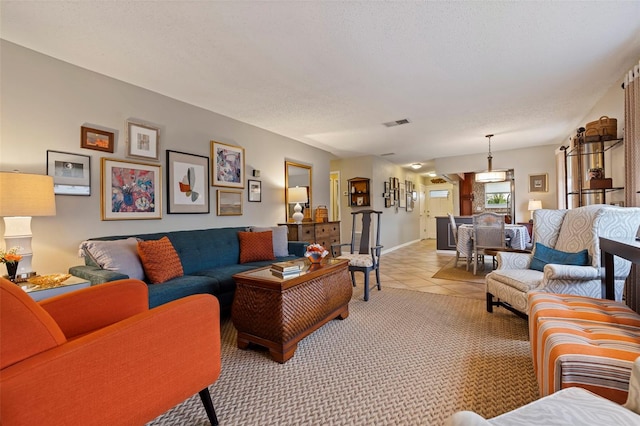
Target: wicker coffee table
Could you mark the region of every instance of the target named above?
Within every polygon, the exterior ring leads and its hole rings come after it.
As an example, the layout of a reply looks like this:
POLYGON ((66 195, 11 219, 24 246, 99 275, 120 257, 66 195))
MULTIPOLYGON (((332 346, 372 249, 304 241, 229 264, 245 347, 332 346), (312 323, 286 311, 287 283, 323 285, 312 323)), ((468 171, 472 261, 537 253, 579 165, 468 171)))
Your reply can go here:
MULTIPOLYGON (((299 276, 283 279, 273 275, 268 267, 258 269, 234 275, 237 287, 232 307, 232 321, 238 332, 237 341, 238 348, 245 349, 252 343, 268 348, 273 359, 283 364, 294 355, 298 342, 334 318, 344 319, 348 317, 348 304, 352 295, 352 286, 348 271, 348 260, 325 259, 320 267, 311 267, 306 263, 299 276)), ((299 261, 304 264, 304 260, 299 261)))

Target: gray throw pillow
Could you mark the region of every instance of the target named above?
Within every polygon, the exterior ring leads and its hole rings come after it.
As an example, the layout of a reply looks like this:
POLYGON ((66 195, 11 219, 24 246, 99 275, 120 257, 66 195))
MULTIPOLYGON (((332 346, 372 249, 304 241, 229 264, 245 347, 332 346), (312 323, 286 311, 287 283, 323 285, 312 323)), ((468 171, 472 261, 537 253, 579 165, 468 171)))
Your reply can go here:
POLYGON ((131 278, 144 280, 144 271, 137 250, 138 238, 132 238, 108 241, 91 240, 82 242, 80 246, 81 252, 97 265, 102 268, 108 270, 116 271, 129 276, 131 278))
POLYGON ((273 247, 275 257, 282 257, 289 256, 288 247, 288 227, 285 225, 281 226, 267 227, 258 227, 252 226, 248 229, 252 232, 261 232, 272 231, 273 247))

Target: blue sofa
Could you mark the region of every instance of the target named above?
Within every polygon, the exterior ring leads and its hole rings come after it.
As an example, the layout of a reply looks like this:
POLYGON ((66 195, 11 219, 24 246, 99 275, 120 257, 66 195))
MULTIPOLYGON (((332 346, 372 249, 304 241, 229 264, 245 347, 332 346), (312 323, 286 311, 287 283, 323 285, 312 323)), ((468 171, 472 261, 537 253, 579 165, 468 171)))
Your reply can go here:
MULTIPOLYGON (((157 240, 165 236, 171 241, 181 261, 184 275, 159 284, 148 284, 149 304, 150 308, 193 294, 204 293, 212 294, 218 298, 222 311, 229 311, 232 303, 236 287, 232 276, 237 273, 268 265, 274 262, 295 259, 303 256, 308 242, 288 241, 288 251, 290 255, 278 257, 274 260, 239 264, 240 248, 238 232, 248 231, 246 227, 235 227, 233 228, 216 228, 200 230, 176 231, 137 235, 111 236, 91 239, 88 241, 107 241, 122 240, 132 237, 145 241, 150 240, 157 240)), ((85 255, 85 265, 70 267, 68 273, 91 281, 92 285, 130 277, 120 272, 101 268, 91 257, 85 255)))

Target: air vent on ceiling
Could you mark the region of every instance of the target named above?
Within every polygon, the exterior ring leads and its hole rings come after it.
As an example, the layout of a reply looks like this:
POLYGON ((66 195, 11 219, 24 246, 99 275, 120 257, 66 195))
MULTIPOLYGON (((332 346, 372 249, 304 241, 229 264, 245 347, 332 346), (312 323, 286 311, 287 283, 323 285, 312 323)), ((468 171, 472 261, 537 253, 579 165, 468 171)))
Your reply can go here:
POLYGON ((392 152, 393 153, 386 153, 379 155, 382 157, 387 156, 391 156, 396 154, 392 152))
POLYGON ((402 119, 400 120, 393 121, 391 122, 383 123, 384 126, 388 127, 392 127, 410 123, 409 119, 402 119))

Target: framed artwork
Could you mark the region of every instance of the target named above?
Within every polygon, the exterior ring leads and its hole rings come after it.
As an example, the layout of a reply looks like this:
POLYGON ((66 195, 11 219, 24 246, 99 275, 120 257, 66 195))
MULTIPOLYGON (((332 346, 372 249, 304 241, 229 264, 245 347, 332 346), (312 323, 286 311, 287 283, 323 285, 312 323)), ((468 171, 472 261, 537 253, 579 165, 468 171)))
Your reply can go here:
POLYGON ((153 159, 158 160, 159 158, 159 130, 156 128, 141 124, 128 121, 127 126, 128 147, 127 156, 135 158, 153 159))
POLYGON ((54 193, 60 195, 68 195, 91 196, 91 183, 90 156, 69 153, 51 150, 47 150, 47 175, 52 176, 54 183, 54 193))
POLYGON ((248 189, 249 187, 248 196, 248 201, 251 202, 261 202, 261 181, 255 180, 248 180, 248 189))
POLYGON ((212 173, 212 186, 218 186, 238 188, 244 188, 244 171, 245 159, 244 148, 237 146, 230 145, 214 141, 211 141, 211 159, 213 172, 212 173))
POLYGON ((398 199, 399 203, 398 207, 402 208, 406 208, 406 200, 407 202, 406 196, 406 192, 405 183, 399 183, 399 192, 398 199))
POLYGON ((217 216, 229 216, 242 215, 242 191, 221 190, 217 190, 217 216))
POLYGON ((548 192, 548 174, 544 173, 546 174, 541 174, 529 175, 529 192, 548 192))
POLYGON ((390 194, 389 195, 390 189, 389 182, 385 181, 384 184, 384 191, 382 195, 384 199, 389 198, 390 194))
POLYGON ((167 169, 167 213, 171 214, 176 213, 210 213, 209 190, 209 158, 204 156, 190 154, 182 152, 167 150, 166 153, 167 161, 166 165, 167 169))
POLYGON ((101 220, 157 219, 161 219, 162 214, 161 199, 161 166, 157 165, 112 159, 103 157, 101 163, 101 220))
POLYGON ((98 129, 82 126, 81 129, 81 148, 92 149, 94 150, 112 153, 114 152, 114 133, 98 129))

